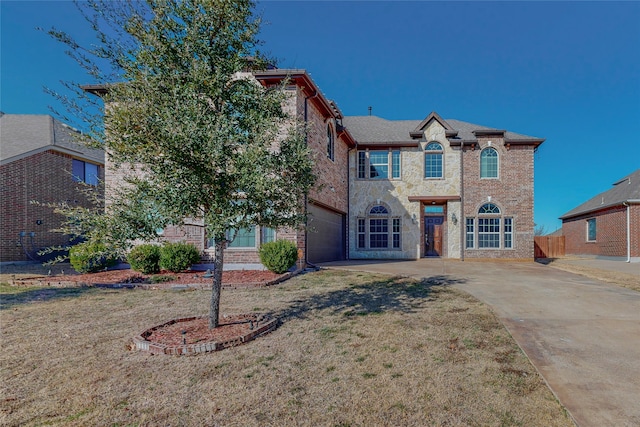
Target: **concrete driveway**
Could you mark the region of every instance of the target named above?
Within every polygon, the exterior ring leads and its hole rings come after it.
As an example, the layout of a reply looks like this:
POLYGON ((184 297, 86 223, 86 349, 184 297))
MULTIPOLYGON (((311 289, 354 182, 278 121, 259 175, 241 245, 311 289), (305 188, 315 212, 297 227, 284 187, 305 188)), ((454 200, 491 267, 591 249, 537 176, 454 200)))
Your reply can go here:
POLYGON ((350 261, 322 264, 323 267, 340 268, 407 276, 418 278, 440 275, 467 279, 461 284, 454 285, 490 305, 579 426, 640 426, 640 293, 535 263, 466 262, 433 259, 414 261, 350 261))

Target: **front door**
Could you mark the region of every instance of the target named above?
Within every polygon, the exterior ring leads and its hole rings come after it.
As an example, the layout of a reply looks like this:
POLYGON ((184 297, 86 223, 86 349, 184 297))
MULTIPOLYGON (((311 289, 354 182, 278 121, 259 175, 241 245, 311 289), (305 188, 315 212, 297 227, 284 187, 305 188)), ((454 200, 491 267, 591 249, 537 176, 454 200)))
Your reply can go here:
POLYGON ((424 216, 425 244, 425 256, 430 257, 434 257, 441 256, 442 252, 442 228, 444 220, 444 216, 424 216))

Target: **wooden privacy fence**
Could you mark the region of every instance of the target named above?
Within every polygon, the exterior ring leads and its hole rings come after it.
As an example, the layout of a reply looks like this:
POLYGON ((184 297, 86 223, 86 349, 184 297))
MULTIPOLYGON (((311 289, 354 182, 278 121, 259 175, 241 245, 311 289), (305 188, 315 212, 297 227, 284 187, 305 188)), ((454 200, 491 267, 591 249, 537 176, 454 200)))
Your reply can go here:
POLYGON ((557 258, 565 255, 565 236, 534 236, 535 258, 557 258))

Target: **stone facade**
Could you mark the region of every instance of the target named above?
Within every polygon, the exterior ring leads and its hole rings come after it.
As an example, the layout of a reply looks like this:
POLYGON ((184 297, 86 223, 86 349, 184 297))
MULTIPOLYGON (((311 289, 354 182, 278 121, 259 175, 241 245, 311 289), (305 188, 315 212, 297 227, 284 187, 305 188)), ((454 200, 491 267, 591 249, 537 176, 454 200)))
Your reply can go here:
POLYGON ((401 121, 395 122, 373 117, 347 118, 359 146, 350 154, 350 191, 349 256, 353 259, 415 259, 427 256, 437 256, 456 259, 477 258, 533 259, 533 155, 536 148, 544 140, 453 120, 449 123, 433 113, 421 122, 401 121), (370 152, 380 152, 385 150, 400 152, 400 176, 381 179, 368 177, 370 162, 370 152), (481 152, 488 147, 496 149, 498 169, 496 177, 480 178, 481 152), (426 147, 432 143, 439 143, 442 169, 435 178, 426 176, 426 147), (480 213, 486 203, 493 203, 495 212, 486 216, 492 223, 493 236, 488 236, 484 213, 480 213), (380 218, 388 231, 388 244, 378 242, 380 231, 380 218), (400 235, 390 228, 400 220, 400 235), (387 212, 383 215, 373 214, 379 205, 387 212))

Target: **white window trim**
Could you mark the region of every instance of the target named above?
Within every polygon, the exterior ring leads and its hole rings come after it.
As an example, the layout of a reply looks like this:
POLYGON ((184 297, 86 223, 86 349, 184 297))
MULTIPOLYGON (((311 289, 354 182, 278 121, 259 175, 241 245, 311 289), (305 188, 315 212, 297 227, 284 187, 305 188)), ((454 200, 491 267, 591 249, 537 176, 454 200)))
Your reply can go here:
POLYGON ((402 251, 402 218, 399 216, 393 216, 390 208, 386 205, 382 203, 380 204, 373 204, 369 206, 366 211, 366 215, 357 217, 356 219, 355 234, 355 249, 359 251, 402 251), (371 234, 370 229, 370 219, 387 219, 387 247, 379 248, 372 248, 370 245, 370 238, 371 234), (370 214, 371 209, 375 206, 383 206, 387 210, 388 214, 370 214), (399 244, 398 247, 393 248, 393 236, 398 234, 399 238, 398 240, 399 244), (395 233, 393 230, 393 225, 396 220, 399 222, 399 232, 395 233), (365 232, 363 233, 359 231, 359 221, 364 221, 365 232), (364 234, 364 247, 359 247, 359 237, 364 234))
POLYGON ((369 149, 356 151, 356 180, 365 181, 401 181, 403 168, 402 161, 402 150, 399 148, 388 148, 387 150, 383 149, 369 149), (370 152, 382 152, 386 150, 388 154, 387 159, 387 166, 388 170, 386 178, 370 178, 371 171, 370 152), (399 177, 393 177, 393 153, 398 152, 399 165, 399 177), (360 153, 364 153, 364 177, 360 177, 360 153))
POLYGON ((445 180, 445 157, 444 148, 443 144, 437 141, 430 141, 425 145, 425 149, 423 151, 423 179, 432 181, 435 180, 445 180), (427 164, 426 159, 429 154, 433 155, 436 154, 441 154, 441 169, 442 175, 439 177, 426 177, 426 170, 427 164), (426 149, 429 145, 434 144, 440 144, 441 150, 437 150, 427 151, 426 149))
POLYGON ((480 179, 485 180, 496 180, 500 179, 500 154, 498 150, 494 147, 492 146, 487 146, 480 151, 479 162, 479 167, 480 179), (497 163, 496 168, 496 176, 494 177, 483 177, 482 174, 482 153, 489 150, 490 149, 496 152, 496 159, 497 163))

